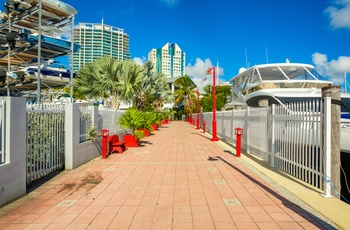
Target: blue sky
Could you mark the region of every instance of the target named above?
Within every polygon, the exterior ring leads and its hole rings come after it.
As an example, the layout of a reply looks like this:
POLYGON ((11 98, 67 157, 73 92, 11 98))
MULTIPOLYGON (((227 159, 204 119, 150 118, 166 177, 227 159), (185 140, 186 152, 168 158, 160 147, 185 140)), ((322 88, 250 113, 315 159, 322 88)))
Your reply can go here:
POLYGON ((206 77, 206 69, 219 63, 220 69, 219 73, 220 81, 228 81, 237 74, 240 67, 250 67, 256 64, 283 62, 288 58, 293 62, 312 64, 325 76, 330 78, 338 85, 344 84, 344 72, 350 72, 350 0, 268 0, 264 1, 258 0, 235 1, 225 0, 103 0, 96 1, 88 0, 82 1, 64 0, 80 12, 76 15, 76 24, 80 22, 99 23, 104 19, 105 24, 122 28, 130 35, 130 49, 132 57, 136 62, 143 62, 147 60, 148 52, 153 48, 159 48, 168 42, 177 43, 186 54, 186 73, 193 78, 197 84, 203 84, 202 79, 206 77))

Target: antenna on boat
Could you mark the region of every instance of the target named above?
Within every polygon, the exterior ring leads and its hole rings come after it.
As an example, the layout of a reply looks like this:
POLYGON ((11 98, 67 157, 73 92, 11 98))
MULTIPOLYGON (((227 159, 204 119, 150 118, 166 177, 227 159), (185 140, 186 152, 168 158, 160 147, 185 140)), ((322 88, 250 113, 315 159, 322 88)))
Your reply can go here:
POLYGON ((246 45, 245 47, 245 54, 246 64, 246 68, 248 68, 248 63, 247 52, 246 45))
POLYGON ((266 48, 266 62, 268 65, 268 54, 267 45, 266 48))
POLYGON ((347 74, 348 73, 344 72, 344 83, 345 93, 347 93, 347 74))

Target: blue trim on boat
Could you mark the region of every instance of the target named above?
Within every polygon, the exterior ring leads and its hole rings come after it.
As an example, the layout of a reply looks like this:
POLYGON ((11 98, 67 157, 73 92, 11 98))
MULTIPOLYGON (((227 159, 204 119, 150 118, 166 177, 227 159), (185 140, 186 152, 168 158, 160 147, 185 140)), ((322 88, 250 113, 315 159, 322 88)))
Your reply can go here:
POLYGON ((346 114, 341 114, 341 118, 346 119, 350 119, 350 113, 346 114))
MULTIPOLYGON (((52 49, 65 51, 69 51, 71 48, 71 42, 68 41, 63 39, 55 38, 43 35, 42 36, 42 45, 44 45, 52 49)), ((38 35, 28 35, 28 40, 31 45, 37 44, 38 42, 38 35)), ((73 52, 77 52, 80 48, 82 46, 78 45, 80 44, 74 43, 73 52)))

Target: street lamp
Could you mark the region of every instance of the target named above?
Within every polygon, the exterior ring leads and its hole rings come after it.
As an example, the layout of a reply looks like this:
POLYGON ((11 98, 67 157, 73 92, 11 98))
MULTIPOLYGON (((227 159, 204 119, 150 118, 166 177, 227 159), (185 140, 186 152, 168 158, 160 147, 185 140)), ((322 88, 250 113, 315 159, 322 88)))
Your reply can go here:
POLYGON ((197 125, 196 129, 199 130, 200 128, 200 116, 199 118, 200 110, 200 98, 199 100, 200 93, 198 87, 196 91, 197 93, 197 123, 196 121, 197 125))
POLYGON ((217 141, 219 140, 217 136, 216 116, 216 67, 209 67, 206 74, 211 74, 213 69, 213 111, 212 128, 212 137, 211 141, 217 141))

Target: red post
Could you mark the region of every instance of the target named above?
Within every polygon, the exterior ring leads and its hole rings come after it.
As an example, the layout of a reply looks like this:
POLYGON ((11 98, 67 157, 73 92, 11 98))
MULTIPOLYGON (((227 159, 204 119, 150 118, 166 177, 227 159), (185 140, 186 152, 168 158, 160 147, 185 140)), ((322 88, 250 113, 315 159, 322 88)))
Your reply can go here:
POLYGON ((196 129, 199 130, 200 128, 200 98, 199 100, 200 93, 198 88, 197 91, 197 123, 196 121, 197 125, 196 129))
POLYGON ((105 159, 106 159, 107 155, 107 139, 109 135, 109 130, 105 129, 103 129, 101 130, 102 144, 102 158, 105 159))
POLYGON ((240 157, 241 155, 241 137, 243 134, 243 129, 241 128, 237 128, 235 129, 236 139, 236 157, 240 157))
POLYGON ((207 73, 207 74, 211 74, 211 70, 213 70, 213 109, 212 107, 213 112, 212 129, 212 137, 211 141, 217 141, 219 140, 217 136, 217 132, 216 115, 216 67, 215 67, 210 68, 209 66, 207 73))
POLYGON ((206 130, 206 121, 203 121, 203 131, 205 134, 206 130))

